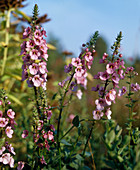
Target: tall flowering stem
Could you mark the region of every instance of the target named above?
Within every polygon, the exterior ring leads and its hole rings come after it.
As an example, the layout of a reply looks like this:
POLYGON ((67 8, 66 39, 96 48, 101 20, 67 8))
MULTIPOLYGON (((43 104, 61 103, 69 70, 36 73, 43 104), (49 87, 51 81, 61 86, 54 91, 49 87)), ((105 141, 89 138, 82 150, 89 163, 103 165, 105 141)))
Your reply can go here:
MULTIPOLYGON (((47 164, 45 158, 50 149, 50 145, 54 144, 54 133, 55 129, 53 125, 50 124, 50 119, 52 115, 52 108, 48 105, 45 90, 46 92, 47 72, 48 72, 47 67, 48 56, 47 51, 48 49, 46 41, 43 36, 47 37, 46 35, 46 31, 40 26, 36 25, 37 18, 38 14, 38 6, 36 5, 34 6, 33 15, 33 20, 31 23, 31 27, 26 28, 23 34, 23 39, 28 39, 22 43, 21 46, 21 55, 23 55, 22 59, 24 63, 22 67, 22 81, 27 80, 27 83, 29 87, 33 87, 34 89, 35 95, 36 105, 33 109, 33 136, 34 146, 32 159, 32 163, 31 167, 32 169, 37 168, 41 165, 42 166, 46 166, 47 164), (45 148, 46 152, 42 152, 45 148)), ((22 135, 23 139, 27 137, 29 132, 26 130, 24 130, 22 135)))
MULTIPOLYGON (((71 74, 66 79, 59 83, 59 85, 62 88, 66 86, 65 90, 63 95, 60 101, 60 110, 58 119, 57 134, 57 143, 59 154, 59 155, 61 154, 60 143, 60 125, 62 113, 63 111, 65 98, 68 91, 74 92, 78 91, 77 92, 76 94, 79 99, 81 99, 82 94, 81 90, 77 90, 79 85, 85 88, 86 90, 87 82, 87 70, 90 69, 93 62, 93 58, 95 51, 95 44, 98 36, 98 32, 95 32, 95 33, 89 42, 85 44, 83 44, 83 49, 78 58, 72 58, 72 60, 70 64, 65 66, 65 72, 71 74), (66 84, 67 80, 68 81, 67 86, 66 84)), ((61 168, 61 158, 60 156, 59 165, 60 170, 61 168)))
POLYGON ((100 64, 106 64, 106 70, 103 72, 98 72, 98 74, 94 76, 94 79, 98 79, 103 82, 104 86, 100 86, 100 84, 99 84, 95 87, 92 88, 92 91, 98 92, 99 96, 99 99, 95 100, 96 109, 93 112, 93 118, 96 120, 100 120, 104 115, 109 119, 111 119, 111 115, 112 113, 110 109, 110 107, 113 101, 115 104, 116 95, 117 97, 117 92, 116 88, 119 88, 119 81, 122 79, 124 79, 124 68, 125 68, 123 59, 121 59, 123 54, 119 53, 120 44, 122 37, 122 33, 120 32, 116 39, 116 40, 111 48, 112 50, 112 55, 110 58, 108 54, 104 53, 103 57, 100 60, 100 64), (108 85, 110 84, 111 86, 109 87, 108 85))

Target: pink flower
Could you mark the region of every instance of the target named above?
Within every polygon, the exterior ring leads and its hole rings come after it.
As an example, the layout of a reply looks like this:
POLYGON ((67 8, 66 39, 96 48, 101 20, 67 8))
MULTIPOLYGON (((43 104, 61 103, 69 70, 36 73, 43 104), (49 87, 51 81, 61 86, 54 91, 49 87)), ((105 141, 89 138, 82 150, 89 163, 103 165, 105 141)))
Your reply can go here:
POLYGON ((28 27, 24 30, 23 37, 24 40, 26 38, 29 37, 30 32, 31 34, 31 29, 32 28, 28 27))
POLYGON ((90 52, 86 52, 85 56, 84 56, 87 62, 89 62, 93 61, 92 53, 90 52))
POLYGON ((12 109, 8 109, 7 114, 7 116, 11 118, 12 119, 14 119, 15 113, 12 109))
POLYGON ((48 139, 51 140, 53 140, 54 139, 53 132, 49 130, 47 134, 48 135, 48 139))
POLYGON ((35 87, 39 87, 41 84, 42 80, 39 75, 35 75, 32 79, 32 81, 35 87))
POLYGON ((8 123, 9 119, 3 118, 0 117, 0 127, 5 127, 8 123))
POLYGON ((41 74, 45 74, 46 71, 47 73, 46 64, 45 62, 41 62, 40 64, 39 62, 39 70, 41 74))
POLYGON ((2 100, 0 100, 0 105, 2 105, 2 100))
POLYGON ((106 65, 106 69, 108 70, 106 70, 108 74, 110 74, 114 73, 114 72, 116 68, 114 63, 110 63, 106 65))
POLYGON ((94 110, 93 113, 93 118, 96 120, 102 119, 100 118, 103 116, 103 112, 100 111, 102 110, 94 110))
POLYGON ((111 120, 111 115, 112 113, 110 109, 111 108, 108 108, 105 113, 105 114, 109 120, 110 118, 111 120))
POLYGON ((81 59, 79 58, 72 58, 72 60, 71 64, 76 67, 81 66, 81 59))
POLYGON ((30 51, 31 49, 32 48, 33 48, 35 44, 33 40, 30 40, 26 42, 26 51, 30 51))
POLYGON ((38 71, 38 65, 35 63, 33 63, 33 64, 29 66, 30 73, 33 75, 36 75, 38 71))
POLYGON ((25 163, 21 161, 19 161, 18 164, 17 170, 21 170, 25 167, 24 166, 25 163))
POLYGON ((50 110, 48 110, 47 113, 47 118, 49 121, 52 115, 52 111, 50 110))
POLYGON ((69 73, 71 70, 72 72, 73 66, 71 63, 67 66, 66 64, 64 68, 65 73, 69 73))
POLYGON ((35 44, 39 46, 42 44, 42 41, 40 37, 35 37, 34 40, 35 44))
POLYGON ((124 95, 127 91, 125 86, 123 86, 121 90, 120 88, 119 91, 118 96, 120 96, 124 95))
POLYGON ((107 81, 105 80, 109 79, 109 75, 106 71, 104 72, 100 72, 100 74, 99 78, 104 81, 107 81))
POLYGON ((7 128, 5 130, 7 137, 12 138, 13 131, 10 126, 7 126, 7 128))
POLYGON ((92 87, 92 89, 91 90, 96 92, 97 91, 99 90, 100 85, 98 83, 96 87, 92 87))
POLYGON ((43 126, 43 120, 39 120, 38 127, 38 128, 36 129, 41 130, 43 126))
POLYGON ((23 137, 21 138, 26 138, 28 136, 29 132, 28 130, 23 130, 23 132, 21 136, 23 137))
POLYGON ((116 90, 113 89, 109 91, 109 95, 111 100, 114 101, 116 97, 116 90))
POLYGON ((40 30, 35 30, 34 35, 35 38, 40 38, 42 35, 40 30))
POLYGON ((5 142, 5 146, 8 151, 15 155, 16 153, 15 154, 14 149, 11 144, 8 144, 8 142, 5 142))
POLYGON ((105 99, 100 98, 100 99, 95 100, 95 102, 97 110, 103 110, 105 105, 106 105, 105 99))
POLYGON ((116 84, 118 84, 120 79, 119 78, 118 74, 114 73, 113 73, 112 77, 112 81, 116 84))
POLYGON ((108 92, 105 96, 105 100, 107 104, 107 105, 111 105, 112 99, 111 101, 110 96, 108 92))
POLYGON ((132 91, 136 91, 140 90, 140 85, 137 83, 133 84, 131 84, 131 89, 132 91))
POLYGON ((43 155, 42 158, 40 160, 41 163, 47 165, 46 161, 45 160, 43 155))
POLYGON ((51 124, 50 127, 51 130, 55 131, 55 129, 54 125, 51 124))
POLYGON ((5 153, 5 155, 4 153, 0 159, 0 163, 1 162, 6 165, 7 164, 11 163, 10 162, 10 153, 5 153))
POLYGON ((34 49, 32 49, 29 54, 30 54, 32 60, 37 60, 40 55, 40 52, 38 50, 34 49))
POLYGON ((79 100, 80 99, 82 98, 82 94, 83 94, 81 90, 78 90, 76 94, 79 100))
POLYGON ((84 71, 81 66, 77 66, 77 68, 75 70, 76 74, 75 72, 74 78, 75 76, 78 77, 82 77, 83 73, 85 73, 85 69, 84 71))
POLYGON ((13 157, 10 157, 10 161, 9 164, 12 169, 14 166, 14 161, 13 157))
POLYGON ((6 148, 3 146, 2 147, 0 150, 0 155, 2 155, 6 148))

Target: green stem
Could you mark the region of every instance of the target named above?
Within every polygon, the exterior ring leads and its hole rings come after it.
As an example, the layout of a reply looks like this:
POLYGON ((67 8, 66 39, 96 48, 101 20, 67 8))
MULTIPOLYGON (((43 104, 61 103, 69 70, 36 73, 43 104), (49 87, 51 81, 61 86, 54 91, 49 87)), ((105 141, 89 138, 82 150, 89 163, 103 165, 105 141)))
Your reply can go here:
POLYGON ((58 153, 60 157, 59 162, 59 169, 61 169, 61 153, 60 142, 59 138, 60 132, 60 127, 61 117, 63 109, 63 107, 66 95, 69 89, 69 87, 74 75, 74 72, 71 76, 71 77, 67 86, 65 90, 65 92, 62 98, 60 105, 60 110, 58 119, 57 134, 57 139, 58 153))
POLYGON ((39 105, 37 92, 37 88, 34 86, 35 97, 37 108, 38 114, 40 118, 40 112, 39 105))
POLYGON ((6 25, 5 38, 5 42, 4 55, 2 67, 1 73, 1 77, 4 73, 4 71, 6 63, 8 51, 9 39, 9 35, 10 21, 10 16, 11 10, 10 8, 7 12, 6 19, 6 25))
POLYGON ((92 126, 90 130, 89 135, 86 142, 83 152, 82 156, 84 157, 87 146, 89 141, 92 134, 93 129, 94 125, 94 121, 92 124, 92 126))

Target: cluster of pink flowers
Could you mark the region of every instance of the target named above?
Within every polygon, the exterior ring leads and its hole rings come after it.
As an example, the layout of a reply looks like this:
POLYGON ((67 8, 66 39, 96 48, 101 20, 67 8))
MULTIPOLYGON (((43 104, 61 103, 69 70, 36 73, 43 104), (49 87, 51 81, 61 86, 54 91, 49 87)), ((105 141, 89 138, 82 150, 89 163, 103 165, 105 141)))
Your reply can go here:
POLYGON ((4 131, 6 133, 2 133, 2 137, 4 140, 4 142, 1 148, 0 149, 0 162, 4 164, 5 165, 9 164, 12 169, 14 166, 14 160, 12 156, 13 155, 15 155, 14 149, 11 144, 8 144, 8 138, 12 138, 13 132, 14 134, 13 128, 14 130, 14 125, 16 125, 16 123, 14 119, 15 117, 15 112, 11 109, 7 109, 6 111, 7 106, 9 108, 9 106, 11 103, 8 99, 7 101, 8 97, 6 95, 3 100, 2 98, 0 101, 0 109, 1 107, 0 114, 0 130, 4 131))
MULTIPOLYGON (((121 53, 119 56, 119 58, 113 59, 113 61, 108 58, 108 54, 104 53, 104 54, 101 60, 100 59, 100 63, 105 63, 106 65, 106 70, 103 72, 98 72, 98 74, 94 76, 94 79, 98 79, 102 81, 103 81, 104 87, 99 85, 99 83, 96 87, 92 87, 92 91, 98 91, 99 96, 100 98, 95 101, 96 108, 93 112, 93 118, 96 120, 98 120, 105 115, 108 119, 111 119, 112 110, 111 112, 110 107, 113 101, 115 104, 115 100, 118 95, 119 97, 123 95, 128 91, 126 87, 124 86, 120 89, 118 90, 118 94, 117 95, 117 91, 115 88, 119 88, 119 82, 122 79, 124 79, 126 74, 131 73, 132 73, 134 69, 133 67, 128 67, 125 72, 125 68, 123 59, 121 59, 122 55, 121 53), (113 88, 107 89, 107 87, 110 82, 112 83, 113 87, 113 88)), ((138 91, 140 88, 139 84, 135 83, 137 84, 131 84, 131 90, 134 91, 138 91)), ((135 72, 135 76, 139 74, 135 72)))
MULTIPOLYGON (((90 69, 93 62, 93 56, 95 52, 94 48, 92 51, 92 52, 88 49, 90 48, 87 48, 83 50, 79 56, 80 57, 74 58, 73 57, 71 62, 67 67, 67 64, 64 68, 66 73, 68 73, 72 71, 74 71, 73 75, 74 81, 71 82, 70 89, 73 91, 77 91, 76 95, 80 100, 82 97, 82 92, 81 90, 77 90, 77 85, 81 85, 82 86, 86 89, 87 83, 87 69, 90 69)), ((66 81, 70 80, 71 77, 69 75, 66 79, 59 83, 59 86, 63 87, 65 85, 66 81)))
POLYGON ((47 65, 46 62, 48 58, 47 50, 48 50, 47 44, 45 39, 42 37, 45 36, 46 38, 46 31, 40 27, 36 25, 35 30, 36 31, 32 31, 32 30, 30 27, 26 28, 23 34, 23 38, 29 38, 29 40, 28 41, 24 41, 21 45, 21 55, 25 55, 22 58, 24 63, 22 67, 23 71, 22 72, 22 80, 26 80, 27 79, 28 86, 31 87, 35 86, 36 87, 41 87, 45 90, 46 90, 47 72, 48 72, 46 66, 47 65))
MULTIPOLYGON (((110 109, 110 107, 113 101, 115 104, 115 100, 117 95, 116 87, 119 88, 119 81, 122 79, 124 79, 125 74, 124 70, 125 68, 123 59, 119 59, 123 56, 121 55, 118 56, 120 57, 112 61, 109 60, 108 55, 109 54, 104 53, 103 57, 100 60, 100 64, 103 63, 107 64, 106 65, 106 70, 103 72, 98 72, 98 74, 94 76, 94 79, 101 79, 99 80, 103 81, 104 87, 99 85, 99 84, 95 87, 92 88, 92 91, 98 91, 99 96, 100 98, 95 101, 96 108, 93 112, 93 118, 97 120, 101 119, 105 112, 105 114, 109 120, 110 118, 111 120, 111 115, 112 113, 110 109), (107 90, 107 85, 108 87, 109 82, 112 82, 113 88, 111 88, 107 90)), ((126 90, 124 86, 123 88, 119 93, 120 96, 126 92, 126 90)))

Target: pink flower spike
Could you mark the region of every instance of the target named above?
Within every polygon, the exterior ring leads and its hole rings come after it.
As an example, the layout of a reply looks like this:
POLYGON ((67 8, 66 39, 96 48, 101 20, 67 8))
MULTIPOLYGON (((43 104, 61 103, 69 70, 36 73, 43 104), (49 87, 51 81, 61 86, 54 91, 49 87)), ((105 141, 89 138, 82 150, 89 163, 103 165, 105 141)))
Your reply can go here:
POLYGON ((112 112, 110 109, 111 108, 108 108, 105 113, 105 114, 110 121, 112 112))
POLYGON ((21 138, 26 138, 28 136, 29 132, 28 130, 23 130, 23 132, 21 136, 23 137, 21 138))
POLYGON ((99 110, 94 110, 93 113, 93 119, 98 120, 100 120, 103 115, 103 114, 104 113, 99 110))
POLYGON ((10 126, 7 126, 7 128, 5 130, 7 137, 12 138, 12 135, 14 131, 12 130, 10 126))
POLYGON ((12 109, 8 109, 7 114, 7 116, 11 118, 12 119, 16 118, 15 117, 15 113, 12 109))

